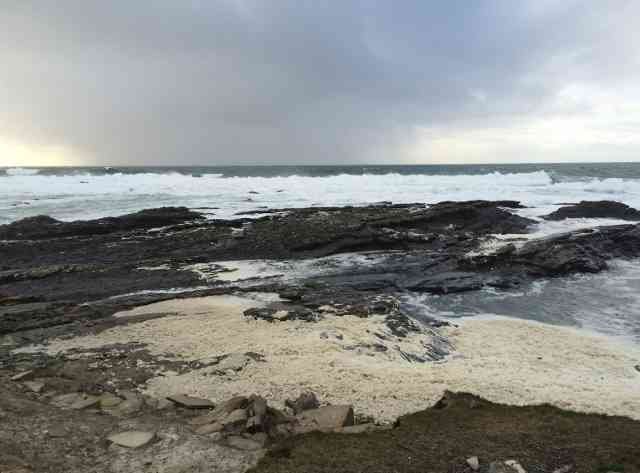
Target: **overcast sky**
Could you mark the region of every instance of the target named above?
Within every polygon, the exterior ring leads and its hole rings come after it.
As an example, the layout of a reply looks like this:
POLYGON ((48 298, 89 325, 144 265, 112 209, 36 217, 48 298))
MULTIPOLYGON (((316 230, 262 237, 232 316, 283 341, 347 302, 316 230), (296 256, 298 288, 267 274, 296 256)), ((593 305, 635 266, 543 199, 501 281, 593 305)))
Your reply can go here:
POLYGON ((640 0, 355 1, 153 0, 3 0, 0 12, 0 165, 91 164, 226 164, 439 163, 640 160, 640 0))

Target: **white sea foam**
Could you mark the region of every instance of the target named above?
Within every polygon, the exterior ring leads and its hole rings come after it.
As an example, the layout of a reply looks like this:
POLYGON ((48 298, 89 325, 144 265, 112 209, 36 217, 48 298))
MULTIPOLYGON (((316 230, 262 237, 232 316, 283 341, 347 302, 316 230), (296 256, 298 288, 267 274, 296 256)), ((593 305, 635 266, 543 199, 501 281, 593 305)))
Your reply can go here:
POLYGON ((532 207, 527 213, 538 215, 554 210, 558 203, 605 199, 618 200, 640 208, 640 179, 580 179, 557 182, 545 171, 503 174, 497 172, 481 175, 435 175, 413 174, 356 175, 346 174, 320 177, 298 176, 270 177, 224 177, 218 174, 205 174, 201 177, 175 173, 117 174, 95 175, 88 174, 52 175, 39 174, 33 169, 9 169, 6 176, 0 176, 0 224, 28 216, 46 214, 64 220, 92 218, 114 215, 165 205, 182 205, 194 208, 209 208, 216 218, 230 218, 237 212, 267 207, 303 207, 315 205, 358 205, 383 201, 399 203, 420 202, 434 203, 445 200, 495 199, 514 199, 532 207))
MULTIPOLYGON (((121 315, 137 315, 164 312, 180 314, 135 324, 113 328, 100 334, 53 341, 48 345, 25 348, 19 351, 46 350, 53 355, 74 348, 96 348, 115 343, 144 342, 153 354, 163 357, 170 353, 186 360, 197 360, 230 353, 253 351, 265 356, 262 363, 251 363, 238 374, 215 376, 207 368, 183 374, 165 372, 147 382, 147 392, 158 397, 182 392, 219 401, 241 393, 258 393, 279 404, 305 389, 313 390, 324 401, 336 404, 353 403, 357 412, 385 421, 432 405, 446 389, 476 393, 494 401, 518 405, 548 403, 573 410, 630 416, 640 420, 640 374, 633 367, 640 362, 640 348, 601 336, 587 334, 571 329, 497 317, 468 319, 459 327, 442 328, 442 334, 450 340, 455 353, 443 363, 408 363, 392 345, 385 351, 354 349, 379 342, 374 334, 385 330, 384 317, 330 317, 313 324, 301 321, 278 323, 248 320, 242 316, 244 310, 257 304, 255 300, 231 296, 166 301, 134 309, 121 315)), ((406 339, 392 341, 405 351, 423 351, 424 336, 411 333, 406 339)))
POLYGON ((39 169, 29 168, 9 168, 5 171, 7 175, 12 176, 28 176, 35 175, 39 173, 39 169))

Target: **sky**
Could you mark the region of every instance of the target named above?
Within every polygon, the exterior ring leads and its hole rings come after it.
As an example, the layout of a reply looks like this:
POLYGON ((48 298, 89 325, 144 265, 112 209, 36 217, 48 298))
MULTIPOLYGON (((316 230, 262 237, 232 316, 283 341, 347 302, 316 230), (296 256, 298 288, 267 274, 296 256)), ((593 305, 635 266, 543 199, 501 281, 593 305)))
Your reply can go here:
POLYGON ((306 0, 109 0, 3 0, 0 18, 0 166, 99 165, 357 164, 476 163, 640 160, 640 2, 633 0, 414 0, 392 1, 306 0))

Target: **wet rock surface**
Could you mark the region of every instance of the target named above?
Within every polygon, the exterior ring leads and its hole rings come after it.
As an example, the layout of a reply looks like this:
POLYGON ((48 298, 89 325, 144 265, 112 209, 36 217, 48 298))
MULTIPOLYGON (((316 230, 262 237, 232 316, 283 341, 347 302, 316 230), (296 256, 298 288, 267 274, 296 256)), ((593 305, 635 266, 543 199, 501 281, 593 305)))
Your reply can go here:
POLYGON ((563 220, 569 218, 607 218, 634 221, 640 221, 640 211, 620 202, 608 201, 582 201, 573 205, 563 207, 543 217, 545 220, 563 220))
MULTIPOLYGON (((512 213, 521 206, 513 201, 470 201, 433 204, 383 204, 366 207, 333 207, 266 210, 253 219, 242 217, 235 220, 206 220, 199 214, 183 208, 151 209, 120 217, 78 222, 58 222, 47 217, 33 217, 0 227, 0 305, 0 336, 11 336, 0 344, 0 358, 3 347, 37 341, 61 334, 95 332, 123 323, 131 323, 168 314, 148 314, 143 318, 113 319, 114 313, 144 304, 177 297, 219 294, 250 290, 241 284, 227 283, 217 277, 221 272, 214 262, 247 259, 296 260, 325 257, 350 252, 375 255, 375 264, 356 263, 325 275, 310 276, 294 285, 271 276, 255 279, 252 289, 276 292, 288 301, 287 306, 247 311, 246 316, 270 321, 304 320, 312 322, 322 316, 316 309, 326 303, 341 304, 354 314, 393 313, 383 297, 406 291, 445 295, 491 287, 508 290, 539 278, 605 270, 611 258, 633 258, 640 255, 640 231, 637 225, 620 225, 583 230, 536 240, 517 246, 508 244, 489 254, 477 251, 491 234, 525 234, 535 222, 512 213)), ((620 203, 579 203, 577 209, 594 208, 632 215, 620 203)))

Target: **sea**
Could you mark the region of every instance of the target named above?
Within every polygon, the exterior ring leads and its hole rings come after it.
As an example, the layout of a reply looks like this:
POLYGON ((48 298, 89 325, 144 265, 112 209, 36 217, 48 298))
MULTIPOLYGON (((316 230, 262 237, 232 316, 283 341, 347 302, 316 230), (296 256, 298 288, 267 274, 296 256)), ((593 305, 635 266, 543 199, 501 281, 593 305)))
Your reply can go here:
MULTIPOLYGON (((28 216, 47 215, 65 221, 113 216, 159 206, 184 206, 200 211, 209 218, 222 219, 234 218, 239 212, 268 209, 319 206, 365 205, 379 202, 408 203, 430 203, 478 199, 495 200, 516 200, 527 206, 520 214, 540 221, 530 236, 541 237, 574 229, 622 222, 606 219, 573 219, 561 222, 546 222, 538 218, 564 204, 588 200, 616 200, 640 209, 640 163, 574 163, 568 164, 450 165, 265 166, 105 167, 0 168, 0 224, 6 224, 28 216)), ((500 315, 577 327, 640 344, 640 261, 613 261, 609 271, 596 275, 578 275, 541 281, 519 292, 490 290, 445 297, 403 294, 405 307, 418 318, 424 316, 454 319, 462 317, 500 315)))

